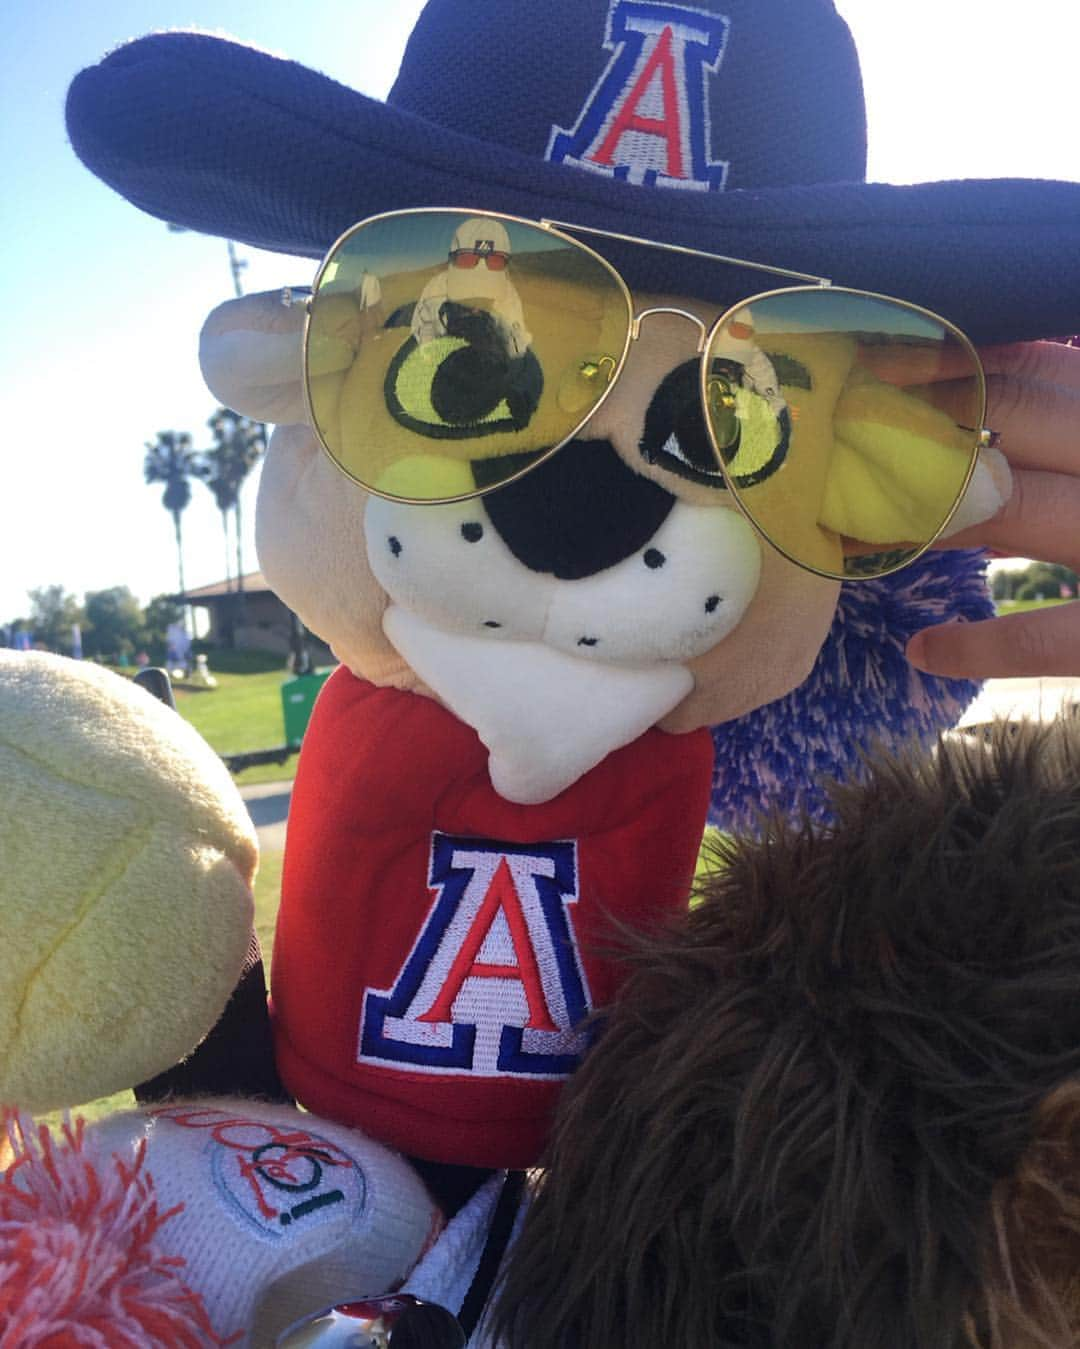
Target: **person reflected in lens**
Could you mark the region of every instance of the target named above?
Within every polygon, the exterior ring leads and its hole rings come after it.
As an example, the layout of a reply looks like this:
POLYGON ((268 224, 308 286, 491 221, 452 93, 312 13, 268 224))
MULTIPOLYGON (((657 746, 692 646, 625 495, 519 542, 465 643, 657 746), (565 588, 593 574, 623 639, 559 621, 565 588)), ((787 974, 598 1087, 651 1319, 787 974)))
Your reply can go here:
POLYGON ((526 427, 540 397, 535 371, 527 361, 533 338, 526 325, 522 301, 512 278, 512 247, 509 232, 503 222, 486 216, 464 219, 452 232, 446 266, 427 281, 411 313, 410 328, 418 350, 448 338, 466 344, 447 356, 429 390, 433 408, 446 425, 472 430, 505 401, 513 429, 526 427))
POLYGON ((454 231, 445 268, 428 282, 416 303, 411 326, 418 346, 446 336, 463 338, 480 351, 505 360, 521 357, 533 340, 526 327, 522 304, 511 275, 512 250, 508 231, 500 221, 482 216, 466 220, 454 231))

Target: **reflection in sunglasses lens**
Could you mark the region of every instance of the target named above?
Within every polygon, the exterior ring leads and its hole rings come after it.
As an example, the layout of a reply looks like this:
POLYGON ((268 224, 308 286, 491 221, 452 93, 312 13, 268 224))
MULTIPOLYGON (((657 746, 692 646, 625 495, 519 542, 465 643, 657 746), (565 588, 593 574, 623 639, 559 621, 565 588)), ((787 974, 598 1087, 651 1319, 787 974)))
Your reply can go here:
POLYGON ((706 413, 728 486, 764 536, 794 562, 842 579, 885 574, 914 559, 939 535, 961 497, 973 467, 984 410, 984 381, 978 360, 964 335, 936 315, 889 299, 836 288, 793 288, 757 297, 725 316, 714 332, 706 356, 706 413))
POLYGON ((630 301, 618 276, 588 248, 529 222, 448 211, 424 211, 378 217, 348 232, 333 249, 316 279, 305 340, 305 371, 310 411, 321 441, 340 468, 361 485, 392 498, 415 501, 452 500, 475 494, 481 481, 497 487, 543 459, 576 433, 606 394, 629 342, 630 301), (605 378, 583 378, 586 368, 604 372, 605 378))

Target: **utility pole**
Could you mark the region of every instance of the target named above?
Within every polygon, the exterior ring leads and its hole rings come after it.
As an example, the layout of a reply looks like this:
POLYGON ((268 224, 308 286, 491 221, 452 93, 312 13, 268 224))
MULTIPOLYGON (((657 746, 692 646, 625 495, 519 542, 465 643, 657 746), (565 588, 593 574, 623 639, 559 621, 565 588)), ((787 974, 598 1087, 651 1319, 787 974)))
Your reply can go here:
POLYGON ((227 244, 230 268, 232 275, 236 297, 241 298, 244 292, 240 277, 240 273, 248 266, 247 261, 238 257, 234 240, 228 239, 227 244))
MULTIPOLYGON (((291 659, 298 673, 308 673, 313 669, 310 654, 306 641, 307 631, 298 616, 290 609, 290 643, 291 659)), ((245 294, 241 275, 248 265, 247 259, 239 257, 234 239, 226 239, 230 271, 236 298, 242 298, 245 294)), ((244 622, 245 606, 243 575, 237 567, 237 605, 236 622, 238 627, 244 622)), ((268 444, 268 429, 265 423, 259 423, 264 449, 268 444)), ((168 222, 167 229, 174 233, 188 232, 187 228, 168 222)), ((241 528, 238 517, 237 529, 241 528)))

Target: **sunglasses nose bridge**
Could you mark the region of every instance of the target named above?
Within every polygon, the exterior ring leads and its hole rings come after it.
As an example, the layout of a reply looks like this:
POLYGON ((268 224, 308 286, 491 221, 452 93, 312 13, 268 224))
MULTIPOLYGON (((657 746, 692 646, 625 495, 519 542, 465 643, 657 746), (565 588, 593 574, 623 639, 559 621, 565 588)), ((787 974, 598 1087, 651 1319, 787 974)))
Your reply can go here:
POLYGON ((697 315, 681 309, 673 307, 664 306, 645 309, 633 317, 631 328, 631 340, 638 340, 644 320, 653 315, 668 314, 684 318, 696 326, 699 331, 697 354, 701 355, 705 350, 708 339, 709 331, 705 323, 697 315))

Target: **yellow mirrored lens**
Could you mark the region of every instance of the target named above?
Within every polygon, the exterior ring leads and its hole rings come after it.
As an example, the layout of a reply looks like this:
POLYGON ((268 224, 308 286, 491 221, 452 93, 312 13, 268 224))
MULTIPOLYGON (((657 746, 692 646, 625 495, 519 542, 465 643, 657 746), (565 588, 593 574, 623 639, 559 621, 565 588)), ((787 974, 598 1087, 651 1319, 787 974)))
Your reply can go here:
POLYGON ((498 486, 542 459, 576 432, 608 391, 624 356, 630 328, 629 296, 617 275, 588 248, 530 222, 463 212, 425 211, 379 216, 348 233, 335 246, 317 278, 307 327, 305 362, 309 407, 318 436, 333 459, 349 477, 377 493, 409 501, 446 500, 498 486))
POLYGON ((846 579, 886 574, 918 556, 942 531, 963 493, 973 468, 985 406, 985 386, 980 364, 965 336, 940 318, 894 300, 836 288, 800 288, 760 296, 724 316, 709 342, 703 375, 707 420, 729 489, 764 536, 788 558, 823 574, 846 579))

